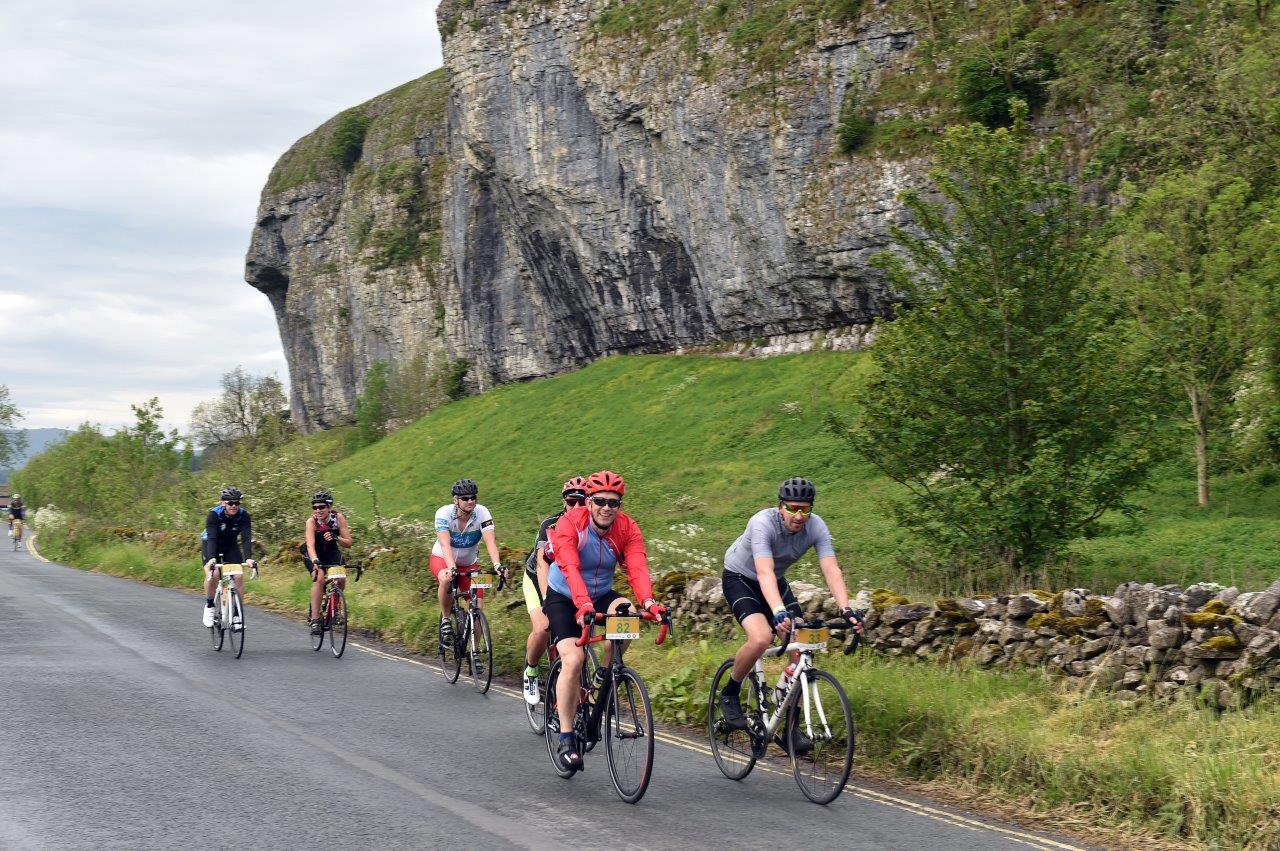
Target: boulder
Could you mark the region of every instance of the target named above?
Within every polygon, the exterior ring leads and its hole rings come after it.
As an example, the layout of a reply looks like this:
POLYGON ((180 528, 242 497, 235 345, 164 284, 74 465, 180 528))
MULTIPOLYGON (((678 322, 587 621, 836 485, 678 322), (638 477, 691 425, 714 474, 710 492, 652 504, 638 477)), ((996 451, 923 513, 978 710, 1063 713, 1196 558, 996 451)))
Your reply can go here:
POLYGON ((1006 617, 1011 619, 1024 620, 1037 613, 1048 610, 1048 605, 1036 596, 1024 593, 1011 598, 1006 606, 1006 617))
POLYGON ((1132 613, 1125 598, 1119 596, 1103 597, 1103 611, 1109 621, 1118 626, 1124 626, 1132 623, 1132 613))
POLYGON ((920 603, 911 603, 891 606, 882 614, 882 621, 889 626, 896 628, 905 624, 921 620, 933 612, 933 608, 930 604, 920 603))
POLYGON ((1152 622, 1156 627, 1148 629, 1148 644, 1153 648, 1164 650, 1176 647, 1182 643, 1184 636, 1184 630, 1181 625, 1173 626, 1167 625, 1163 622, 1152 622))
POLYGON ((1263 591, 1242 593, 1237 597, 1232 605, 1232 609, 1248 622, 1259 625, 1267 623, 1280 606, 1280 592, 1269 590, 1263 591))
POLYGON ((1186 589, 1182 594, 1181 603, 1184 608, 1191 611, 1195 611, 1201 608, 1221 590, 1221 586, 1214 583, 1198 583, 1186 589))

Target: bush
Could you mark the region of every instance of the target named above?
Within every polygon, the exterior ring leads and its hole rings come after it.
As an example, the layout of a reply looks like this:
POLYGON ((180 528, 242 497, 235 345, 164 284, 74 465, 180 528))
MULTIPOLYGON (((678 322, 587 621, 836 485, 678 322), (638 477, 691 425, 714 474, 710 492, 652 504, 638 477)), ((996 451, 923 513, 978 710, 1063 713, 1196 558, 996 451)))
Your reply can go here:
POLYGON ((341 114, 328 148, 328 154, 345 171, 351 171, 362 155, 363 146, 370 122, 369 118, 360 108, 354 108, 341 114))
POLYGON ((862 112, 857 90, 851 87, 846 93, 841 106, 837 128, 837 144, 842 154, 849 155, 856 153, 864 147, 870 139, 875 125, 873 120, 862 112))

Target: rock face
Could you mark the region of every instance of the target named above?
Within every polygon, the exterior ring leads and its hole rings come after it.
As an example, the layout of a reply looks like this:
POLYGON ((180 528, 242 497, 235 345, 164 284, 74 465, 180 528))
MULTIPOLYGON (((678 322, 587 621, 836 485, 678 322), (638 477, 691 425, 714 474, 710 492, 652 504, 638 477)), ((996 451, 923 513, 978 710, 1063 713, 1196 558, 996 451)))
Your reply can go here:
POLYGON ((607 0, 444 0, 437 13, 445 39, 446 75, 433 74, 356 108, 372 120, 353 169, 325 160, 342 115, 299 143, 278 164, 264 196, 247 262, 247 279, 272 298, 290 364, 294 405, 306 430, 348 418, 370 362, 422 359, 427 368, 466 360, 472 389, 567 370, 607 353, 660 351, 752 341, 759 350, 857 347, 869 322, 890 311, 894 298, 868 259, 889 245, 888 229, 906 219, 896 197, 922 183, 923 161, 843 156, 836 149, 835 126, 847 90, 874 91, 883 75, 904 63, 913 34, 894 31, 875 10, 846 25, 823 24, 817 36, 779 74, 742 63, 728 33, 705 35, 699 53, 722 60, 711 75, 689 62, 678 40, 659 34, 651 48, 600 32, 607 0))

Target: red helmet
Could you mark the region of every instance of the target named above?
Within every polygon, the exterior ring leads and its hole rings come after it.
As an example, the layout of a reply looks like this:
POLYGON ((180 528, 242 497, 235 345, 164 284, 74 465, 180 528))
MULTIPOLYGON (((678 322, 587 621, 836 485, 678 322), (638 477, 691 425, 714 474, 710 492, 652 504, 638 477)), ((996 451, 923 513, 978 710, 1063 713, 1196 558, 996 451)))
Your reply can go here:
POLYGON ((587 487, 587 480, 580 476, 575 476, 564 482, 562 489, 562 495, 575 491, 584 495, 587 487))
POLYGON ((622 477, 613 471, 604 470, 592 474, 586 481, 586 492, 588 496, 601 492, 615 492, 622 496, 625 492, 625 482, 622 477))

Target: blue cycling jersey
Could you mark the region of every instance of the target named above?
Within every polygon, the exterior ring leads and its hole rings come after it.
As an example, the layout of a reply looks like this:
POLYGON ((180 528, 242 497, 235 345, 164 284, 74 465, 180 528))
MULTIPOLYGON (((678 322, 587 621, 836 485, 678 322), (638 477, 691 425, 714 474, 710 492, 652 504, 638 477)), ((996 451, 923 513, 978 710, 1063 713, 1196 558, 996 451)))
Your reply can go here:
MULTIPOLYGON (((587 528, 580 538, 579 553, 581 573, 590 597, 594 599, 611 590, 618 561, 617 557, 610 545, 598 535, 593 523, 588 523, 587 528)), ((548 577, 548 587, 568 597, 573 597, 565 576, 557 562, 551 562, 548 577)))

